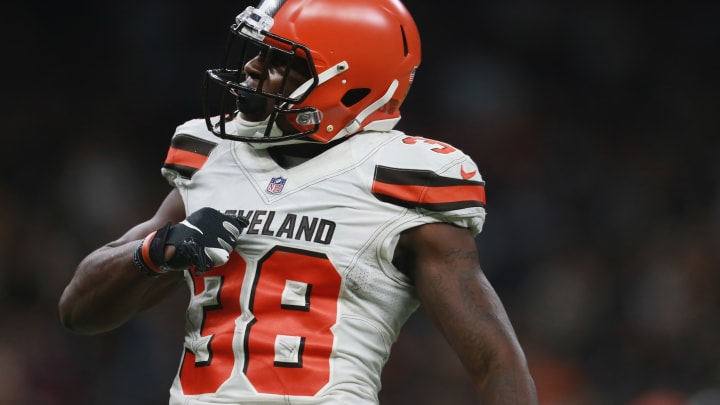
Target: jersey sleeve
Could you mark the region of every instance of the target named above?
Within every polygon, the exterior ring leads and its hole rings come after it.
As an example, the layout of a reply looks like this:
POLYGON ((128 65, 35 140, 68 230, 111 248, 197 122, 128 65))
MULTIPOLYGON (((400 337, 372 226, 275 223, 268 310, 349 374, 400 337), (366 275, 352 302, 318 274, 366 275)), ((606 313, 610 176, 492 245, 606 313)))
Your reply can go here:
POLYGON ((207 130, 203 119, 194 119, 183 124, 177 127, 172 139, 166 158, 161 169, 161 173, 173 187, 179 187, 183 184, 189 182, 197 171, 205 165, 211 153, 218 146, 218 138, 207 130))
POLYGON ((437 222, 446 222, 470 229, 475 236, 481 231, 486 212, 485 184, 474 161, 460 150, 448 144, 430 139, 408 136, 401 136, 387 146, 375 166, 372 187, 372 194, 381 201, 414 210, 421 215, 430 217, 437 222))

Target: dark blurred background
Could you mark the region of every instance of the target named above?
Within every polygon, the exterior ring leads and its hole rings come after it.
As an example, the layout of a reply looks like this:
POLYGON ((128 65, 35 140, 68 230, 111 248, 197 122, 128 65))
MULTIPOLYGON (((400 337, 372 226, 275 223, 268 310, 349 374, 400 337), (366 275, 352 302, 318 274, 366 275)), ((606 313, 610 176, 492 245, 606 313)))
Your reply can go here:
MULTIPOLYGON (((452 143, 474 157, 487 182, 488 218, 479 242, 484 269, 504 301, 527 355, 543 405, 720 405, 720 82, 720 7, 717 2, 642 5, 618 1, 448 1, 407 3, 420 28, 424 48, 423 63, 404 109, 399 130, 452 143)), ((150 215, 170 189, 159 173, 175 125, 201 115, 200 93, 203 70, 220 65, 229 24, 248 1, 160 1, 82 2, 15 2, 6 6, 0 30, 3 55, 1 122, 0 244, 0 405, 114 404, 163 404, 180 358, 186 296, 181 293, 114 332, 94 337, 75 336, 61 329, 56 302, 80 258, 150 215)), ((405 328, 384 375, 383 404, 473 404, 470 385, 454 356, 420 311, 405 328)))

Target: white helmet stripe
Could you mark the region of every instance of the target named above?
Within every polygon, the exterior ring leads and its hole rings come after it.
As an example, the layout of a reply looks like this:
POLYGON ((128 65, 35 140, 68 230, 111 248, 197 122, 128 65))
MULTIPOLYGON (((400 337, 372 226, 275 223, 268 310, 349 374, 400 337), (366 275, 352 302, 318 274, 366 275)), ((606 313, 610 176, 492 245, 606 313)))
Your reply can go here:
MULTIPOLYGON (((318 75, 318 86, 326 82, 332 78, 348 70, 349 69, 349 65, 346 61, 342 61, 328 69, 319 74, 318 75)), ((311 78, 300 86, 291 94, 289 98, 298 98, 304 93, 305 93, 312 84, 313 80, 311 78)))

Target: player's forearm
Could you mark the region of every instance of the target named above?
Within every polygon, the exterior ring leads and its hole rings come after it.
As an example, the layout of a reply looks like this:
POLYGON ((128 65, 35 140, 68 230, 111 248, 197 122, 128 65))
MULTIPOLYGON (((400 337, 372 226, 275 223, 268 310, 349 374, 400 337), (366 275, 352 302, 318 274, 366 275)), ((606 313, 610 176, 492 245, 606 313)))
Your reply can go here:
POLYGON ((461 355, 461 361, 473 380, 477 392, 482 400, 482 405, 538 405, 538 400, 536 390, 523 350, 504 311, 499 306, 494 316, 488 316, 482 324, 482 331, 476 331, 475 338, 467 339, 454 339, 456 343, 463 342, 458 351, 461 355))
POLYGON ((476 387, 484 405, 538 405, 538 400, 535 385, 527 366, 526 360, 520 348, 516 346, 503 353, 497 353, 493 360, 484 368, 485 372, 475 376, 476 387))
POLYGON ((487 306, 482 312, 482 316, 475 316, 476 323, 469 322, 473 317, 464 318, 468 328, 475 328, 473 332, 468 334, 453 328, 447 330, 451 341, 461 355, 461 360, 472 377, 484 405, 537 405, 538 401, 535 387, 529 369, 525 355, 506 313, 497 295, 488 286, 485 292, 487 299, 481 307, 487 306))
POLYGON ((171 274, 156 278, 150 278, 139 273, 134 267, 131 256, 139 241, 112 247, 103 247, 92 253, 80 263, 72 280, 63 293, 59 303, 61 321, 66 328, 80 334, 96 334, 116 328, 124 323, 147 306, 154 293, 170 288, 177 283, 177 275, 171 274))

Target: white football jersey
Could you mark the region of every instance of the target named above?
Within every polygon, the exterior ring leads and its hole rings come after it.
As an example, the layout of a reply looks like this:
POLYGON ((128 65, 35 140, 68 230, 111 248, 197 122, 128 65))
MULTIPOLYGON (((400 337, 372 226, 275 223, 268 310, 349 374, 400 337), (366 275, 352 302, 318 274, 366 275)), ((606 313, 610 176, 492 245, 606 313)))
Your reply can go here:
POLYGON ((475 234, 480 232, 485 216, 484 183, 473 160, 459 150, 443 142, 407 135, 399 131, 362 133, 289 170, 277 165, 265 149, 255 149, 245 143, 222 140, 208 131, 203 120, 192 120, 178 127, 161 172, 180 191, 188 214, 207 206, 229 213, 246 216, 249 220, 228 263, 200 275, 185 271, 191 294, 186 320, 185 352, 170 392, 172 405, 249 404, 377 404, 381 372, 401 328, 419 304, 412 282, 391 263, 400 232, 427 223, 446 222, 470 229, 475 234))

